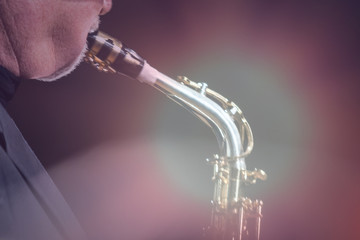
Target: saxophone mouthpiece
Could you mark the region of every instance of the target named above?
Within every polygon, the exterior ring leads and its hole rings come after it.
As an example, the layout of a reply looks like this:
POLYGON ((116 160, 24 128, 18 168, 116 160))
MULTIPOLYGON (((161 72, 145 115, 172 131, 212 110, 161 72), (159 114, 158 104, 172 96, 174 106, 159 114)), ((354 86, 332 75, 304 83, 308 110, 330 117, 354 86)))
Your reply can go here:
POLYGON ((128 76, 132 78, 137 78, 144 66, 145 60, 134 51, 126 46, 118 40, 100 31, 96 31, 89 34, 87 40, 88 46, 88 50, 85 56, 85 61, 89 62, 94 66, 100 71, 104 72, 119 73, 128 76))

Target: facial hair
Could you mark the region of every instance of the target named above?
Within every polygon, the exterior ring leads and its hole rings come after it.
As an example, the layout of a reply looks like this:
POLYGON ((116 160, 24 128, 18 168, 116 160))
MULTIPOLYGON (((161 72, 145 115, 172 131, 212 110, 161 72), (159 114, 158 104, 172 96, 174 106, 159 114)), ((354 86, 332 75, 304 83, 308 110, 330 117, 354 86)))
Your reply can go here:
POLYGON ((58 70, 52 74, 48 76, 40 78, 37 79, 39 80, 49 82, 54 81, 65 76, 69 74, 77 68, 84 58, 85 54, 87 50, 87 46, 86 43, 78 57, 72 62, 69 64, 58 70))

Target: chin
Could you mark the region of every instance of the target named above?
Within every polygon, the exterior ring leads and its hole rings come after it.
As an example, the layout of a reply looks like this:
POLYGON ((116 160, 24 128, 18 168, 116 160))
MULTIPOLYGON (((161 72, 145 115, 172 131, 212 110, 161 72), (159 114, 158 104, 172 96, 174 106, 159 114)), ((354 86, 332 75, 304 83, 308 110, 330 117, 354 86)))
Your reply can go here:
POLYGON ((39 78, 36 79, 39 80, 47 82, 51 82, 61 78, 69 74, 77 68, 82 61, 84 57, 87 50, 87 46, 85 43, 85 45, 83 48, 83 49, 78 57, 70 63, 59 69, 51 75, 39 78))

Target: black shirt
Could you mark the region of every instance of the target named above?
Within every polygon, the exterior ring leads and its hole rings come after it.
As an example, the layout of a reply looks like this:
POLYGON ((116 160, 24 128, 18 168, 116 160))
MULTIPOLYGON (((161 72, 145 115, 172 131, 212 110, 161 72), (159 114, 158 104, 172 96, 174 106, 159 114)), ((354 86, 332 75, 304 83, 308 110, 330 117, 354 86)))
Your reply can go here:
POLYGON ((4 106, 13 96, 17 87, 21 80, 8 71, 4 68, 0 66, 0 175, 0 239, 48 240, 67 239, 72 239, 76 240, 85 239, 85 235, 70 208, 45 170, 23 137, 13 121, 4 108, 4 106))

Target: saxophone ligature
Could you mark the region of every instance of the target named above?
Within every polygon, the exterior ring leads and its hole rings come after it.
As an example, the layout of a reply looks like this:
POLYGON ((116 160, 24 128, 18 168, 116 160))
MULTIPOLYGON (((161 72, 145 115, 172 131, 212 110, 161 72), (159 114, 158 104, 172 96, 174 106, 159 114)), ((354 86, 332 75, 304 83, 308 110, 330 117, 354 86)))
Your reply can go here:
POLYGON ((250 171, 246 169, 245 159, 252 151, 254 142, 251 129, 241 110, 236 104, 209 88, 206 83, 196 83, 185 77, 179 77, 175 80, 163 74, 152 67, 141 57, 135 52, 116 39, 100 31, 89 34, 88 39, 88 50, 84 60, 103 72, 118 73, 148 84, 161 91, 168 97, 197 116, 201 120, 210 127, 216 136, 219 147, 219 153, 206 161, 213 166, 213 171, 214 190, 212 204, 211 222, 209 227, 204 228, 202 239, 225 240, 260 240, 260 223, 262 216, 262 210, 263 202, 245 197, 244 190, 245 186, 256 183, 257 179, 264 180, 268 177, 265 172, 261 170, 250 171))

